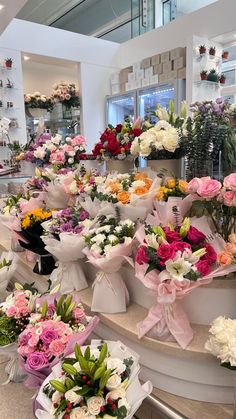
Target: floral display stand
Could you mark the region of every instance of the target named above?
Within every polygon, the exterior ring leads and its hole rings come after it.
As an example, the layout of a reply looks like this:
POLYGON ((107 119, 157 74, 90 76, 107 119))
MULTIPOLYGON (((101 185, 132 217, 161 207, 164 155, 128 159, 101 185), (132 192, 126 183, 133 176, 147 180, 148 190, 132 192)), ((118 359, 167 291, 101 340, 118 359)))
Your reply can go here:
POLYGON ((156 172, 160 172, 160 170, 164 169, 170 173, 170 174, 174 174, 175 176, 180 177, 181 175, 181 163, 182 163, 181 159, 165 159, 161 160, 147 160, 147 166, 156 172))
POLYGON ((126 159, 122 160, 115 160, 111 159, 106 161, 106 170, 107 172, 116 171, 120 173, 127 173, 131 170, 133 170, 134 166, 133 160, 131 161, 126 159))

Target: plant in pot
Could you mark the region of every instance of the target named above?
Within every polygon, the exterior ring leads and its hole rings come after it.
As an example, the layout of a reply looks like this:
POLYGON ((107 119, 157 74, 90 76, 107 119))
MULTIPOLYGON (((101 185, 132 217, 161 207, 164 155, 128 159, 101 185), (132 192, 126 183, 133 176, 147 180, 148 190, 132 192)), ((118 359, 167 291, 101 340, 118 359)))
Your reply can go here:
POLYGON ((199 47, 199 51, 200 55, 207 53, 206 52, 206 46, 204 45, 200 45, 199 47))
POLYGON ((219 80, 220 84, 225 84, 226 76, 223 74, 222 73, 219 77, 219 80))
POLYGON ((229 51, 223 51, 222 54, 222 58, 223 60, 227 60, 229 56, 229 51))
POLYGON ((12 64, 13 62, 12 58, 6 58, 5 60, 5 64, 6 68, 12 68, 12 64))
POLYGON ((214 47, 210 47, 209 50, 209 56, 214 57, 215 57, 216 52, 216 48, 214 47))
POLYGON ((201 80, 207 80, 207 71, 206 70, 202 70, 200 73, 201 80))
POLYGON ((217 83, 219 80, 219 76, 217 72, 216 73, 216 69, 211 69, 208 74, 207 76, 207 80, 213 82, 217 83))

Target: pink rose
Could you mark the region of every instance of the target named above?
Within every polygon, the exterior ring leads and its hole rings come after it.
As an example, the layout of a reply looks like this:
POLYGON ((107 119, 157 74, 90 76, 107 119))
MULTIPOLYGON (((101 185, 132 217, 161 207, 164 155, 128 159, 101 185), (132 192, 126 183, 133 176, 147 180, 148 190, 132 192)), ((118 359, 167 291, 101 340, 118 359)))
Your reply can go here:
POLYGON ((222 198, 223 196, 223 204, 229 207, 236 206, 236 193, 233 191, 226 191, 225 193, 224 191, 222 198))
POLYGON ((205 245, 204 243, 204 248, 205 248, 207 252, 201 259, 201 260, 205 260, 210 264, 212 264, 216 262, 217 258, 217 254, 214 249, 210 244, 206 243, 205 245))
POLYGON ((164 227, 163 229, 166 235, 166 238, 169 243, 176 242, 181 240, 181 237, 179 233, 175 231, 170 230, 170 228, 168 227, 164 227))
POLYGON ((200 185, 197 190, 198 195, 203 198, 207 199, 211 199, 217 196, 222 186, 220 182, 216 180, 212 179, 205 179, 200 185))
POLYGON ((21 315, 25 315, 30 312, 29 311, 28 307, 21 307, 19 310, 19 311, 21 315))
POLYGON ((50 352, 51 350, 52 355, 57 356, 61 355, 63 353, 65 346, 61 341, 62 340, 57 339, 53 341, 52 341, 49 346, 50 352))
POLYGON ((82 145, 84 146, 86 144, 86 140, 84 136, 80 135, 77 135, 77 136, 71 139, 71 142, 73 146, 82 145))
POLYGON ((186 249, 192 250, 191 245, 189 243, 178 241, 180 242, 172 243, 172 246, 175 251, 175 252, 180 251, 183 253, 186 249))
POLYGON ((236 173, 233 173, 229 175, 224 178, 224 186, 228 189, 232 190, 236 192, 236 173))
POLYGON ((35 347, 38 343, 39 339, 39 335, 35 334, 33 335, 32 335, 28 342, 28 345, 32 347, 35 347))
POLYGON ((48 362, 48 360, 44 353, 40 352, 34 352, 30 354, 29 355, 27 359, 27 365, 30 369, 37 370, 38 370, 44 367, 48 362))
POLYGON ((58 337, 58 332, 52 329, 53 330, 44 330, 41 336, 41 340, 42 340, 44 344, 48 344, 48 345, 54 340, 58 339, 59 335, 58 337))
POLYGON ((200 260, 195 264, 197 265, 195 265, 197 269, 202 276, 208 275, 211 271, 211 268, 207 260, 200 260))
POLYGON ((74 309, 72 313, 74 318, 77 320, 83 319, 85 316, 85 312, 81 309, 77 307, 77 308, 74 309))
POLYGON ((198 189, 202 183, 203 182, 210 179, 210 177, 205 177, 199 178, 195 177, 189 182, 187 188, 187 192, 191 194, 196 193, 198 189))
POLYGON ((168 244, 161 244, 157 251, 157 256, 164 262, 168 261, 169 259, 173 259, 176 253, 176 252, 172 246, 168 244))
POLYGON ((187 239, 193 244, 198 244, 202 242, 205 238, 205 235, 197 229, 195 227, 191 226, 187 234, 187 239))
POLYGON ((65 160, 65 155, 63 151, 58 151, 51 153, 50 158, 50 162, 53 164, 64 164, 66 159, 65 160))
POLYGON ((16 313, 16 311, 14 307, 13 306, 9 308, 6 310, 6 315, 9 317, 14 317, 16 313))
POLYGON ((138 248, 136 255, 136 262, 141 265, 146 264, 144 263, 149 263, 150 259, 147 253, 145 246, 142 246, 138 248))

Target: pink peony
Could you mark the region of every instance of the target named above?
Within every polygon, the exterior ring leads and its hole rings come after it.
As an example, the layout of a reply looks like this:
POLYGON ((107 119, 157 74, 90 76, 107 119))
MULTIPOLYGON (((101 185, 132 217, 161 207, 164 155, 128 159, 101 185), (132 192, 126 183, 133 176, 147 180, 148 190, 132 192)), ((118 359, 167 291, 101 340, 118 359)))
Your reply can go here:
POLYGON ((165 232, 167 241, 170 243, 174 242, 181 241, 181 237, 179 233, 175 231, 170 230, 170 228, 168 227, 164 227, 163 229, 165 232))
POLYGON ((233 173, 224 178, 224 185, 226 188, 236 192, 236 173, 233 173))
POLYGON ((211 268, 207 260, 200 260, 195 264, 197 265, 195 265, 197 269, 202 276, 208 275, 211 271, 211 268))
POLYGON ((145 247, 143 246, 142 246, 138 248, 136 255, 136 262, 141 265, 146 264, 144 263, 149 263, 150 259, 148 255, 145 247))
POLYGON ((236 206, 236 193, 233 191, 227 191, 223 193, 222 198, 223 204, 229 207, 236 206))
POLYGON ((199 178, 195 177, 189 182, 187 188, 187 192, 191 194, 196 193, 197 193, 197 191, 200 186, 205 180, 209 180, 211 178, 209 177, 205 177, 199 178))
POLYGON ((216 180, 212 179, 205 179, 200 185, 197 190, 198 195, 203 198, 206 199, 211 199, 217 196, 219 193, 222 186, 220 182, 216 180))
POLYGON ((60 339, 55 339, 57 340, 52 341, 49 346, 50 352, 51 350, 52 355, 56 356, 60 356, 63 353, 65 346, 60 339))
POLYGON ((157 251, 157 256, 164 262, 165 262, 169 260, 174 258, 176 253, 172 245, 166 244, 161 244, 157 251))
POLYGON ((206 243, 205 245, 204 243, 204 248, 205 248, 207 252, 201 259, 201 260, 205 260, 210 264, 212 264, 216 262, 217 258, 217 254, 214 249, 210 244, 206 243))
POLYGON ((205 238, 205 235, 200 231, 194 227, 192 226, 190 226, 190 228, 187 234, 187 239, 193 244, 198 244, 202 242, 205 238))

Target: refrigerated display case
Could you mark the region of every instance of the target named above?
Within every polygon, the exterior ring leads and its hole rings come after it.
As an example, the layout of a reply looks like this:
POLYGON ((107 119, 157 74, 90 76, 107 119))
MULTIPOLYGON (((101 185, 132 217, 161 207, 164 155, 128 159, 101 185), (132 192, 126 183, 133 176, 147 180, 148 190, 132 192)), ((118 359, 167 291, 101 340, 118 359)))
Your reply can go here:
POLYGON ((137 106, 136 91, 132 91, 123 94, 108 96, 106 98, 106 126, 109 124, 115 126, 123 121, 127 116, 132 117, 136 117, 137 111, 137 106))

